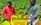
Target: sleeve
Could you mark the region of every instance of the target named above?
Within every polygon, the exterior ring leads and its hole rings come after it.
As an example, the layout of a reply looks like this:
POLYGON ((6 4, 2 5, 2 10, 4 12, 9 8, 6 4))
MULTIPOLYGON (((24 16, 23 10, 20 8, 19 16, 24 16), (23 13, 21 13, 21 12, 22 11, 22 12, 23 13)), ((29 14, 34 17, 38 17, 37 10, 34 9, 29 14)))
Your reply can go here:
POLYGON ((40 6, 36 7, 38 8, 36 12, 37 13, 33 13, 35 14, 30 17, 30 19, 32 19, 38 16, 40 8, 40 6))
POLYGON ((13 11, 15 14, 15 7, 13 5, 13 11))
POLYGON ((2 11, 1 15, 4 15, 5 11, 5 6, 2 11))

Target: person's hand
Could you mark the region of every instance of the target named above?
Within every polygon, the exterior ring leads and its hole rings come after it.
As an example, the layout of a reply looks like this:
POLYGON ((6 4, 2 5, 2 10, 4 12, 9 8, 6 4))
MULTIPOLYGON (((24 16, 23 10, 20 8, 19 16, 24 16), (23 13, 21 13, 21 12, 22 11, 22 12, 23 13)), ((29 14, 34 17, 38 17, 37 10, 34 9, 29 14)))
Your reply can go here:
POLYGON ((29 23, 31 20, 28 20, 29 23))
POLYGON ((22 16, 25 16, 25 14, 22 14, 22 16))
POLYGON ((5 16, 2 15, 2 16, 5 20, 5 16))
POLYGON ((14 15, 16 15, 16 13, 11 14, 14 15))

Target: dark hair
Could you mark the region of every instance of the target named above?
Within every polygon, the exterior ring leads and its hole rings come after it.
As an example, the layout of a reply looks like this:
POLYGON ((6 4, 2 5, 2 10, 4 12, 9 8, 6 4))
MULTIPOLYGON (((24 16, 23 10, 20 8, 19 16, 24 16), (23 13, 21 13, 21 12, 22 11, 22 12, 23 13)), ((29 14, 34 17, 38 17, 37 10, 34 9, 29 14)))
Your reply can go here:
MULTIPOLYGON (((36 2, 36 0, 32 0, 35 2, 36 2)), ((29 0, 30 2, 32 1, 30 0, 29 0)))
POLYGON ((33 1, 36 2, 36 0, 33 1))
POLYGON ((7 3, 12 5, 11 1, 7 1, 9 2, 7 3))

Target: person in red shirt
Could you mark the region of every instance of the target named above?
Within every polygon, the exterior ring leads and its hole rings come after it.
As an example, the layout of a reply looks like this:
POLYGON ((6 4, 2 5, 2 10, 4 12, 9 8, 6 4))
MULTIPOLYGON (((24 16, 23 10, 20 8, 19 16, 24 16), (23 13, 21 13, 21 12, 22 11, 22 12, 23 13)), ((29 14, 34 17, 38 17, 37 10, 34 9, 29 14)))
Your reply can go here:
POLYGON ((12 7, 12 3, 9 1, 7 6, 4 7, 1 14, 3 16, 5 13, 6 15, 5 19, 7 20, 11 20, 11 15, 15 14, 15 9, 13 5, 12 7))

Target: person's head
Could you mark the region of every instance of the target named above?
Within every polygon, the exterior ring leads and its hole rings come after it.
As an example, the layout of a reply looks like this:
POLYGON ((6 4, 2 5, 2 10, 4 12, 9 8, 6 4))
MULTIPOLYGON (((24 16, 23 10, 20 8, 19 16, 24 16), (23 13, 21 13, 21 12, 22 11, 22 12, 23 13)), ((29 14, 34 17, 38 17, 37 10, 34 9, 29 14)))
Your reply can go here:
POLYGON ((36 4, 36 0, 30 0, 31 5, 35 5, 36 4))
POLYGON ((12 4, 9 0, 8 2, 8 6, 9 8, 13 5, 12 4))

